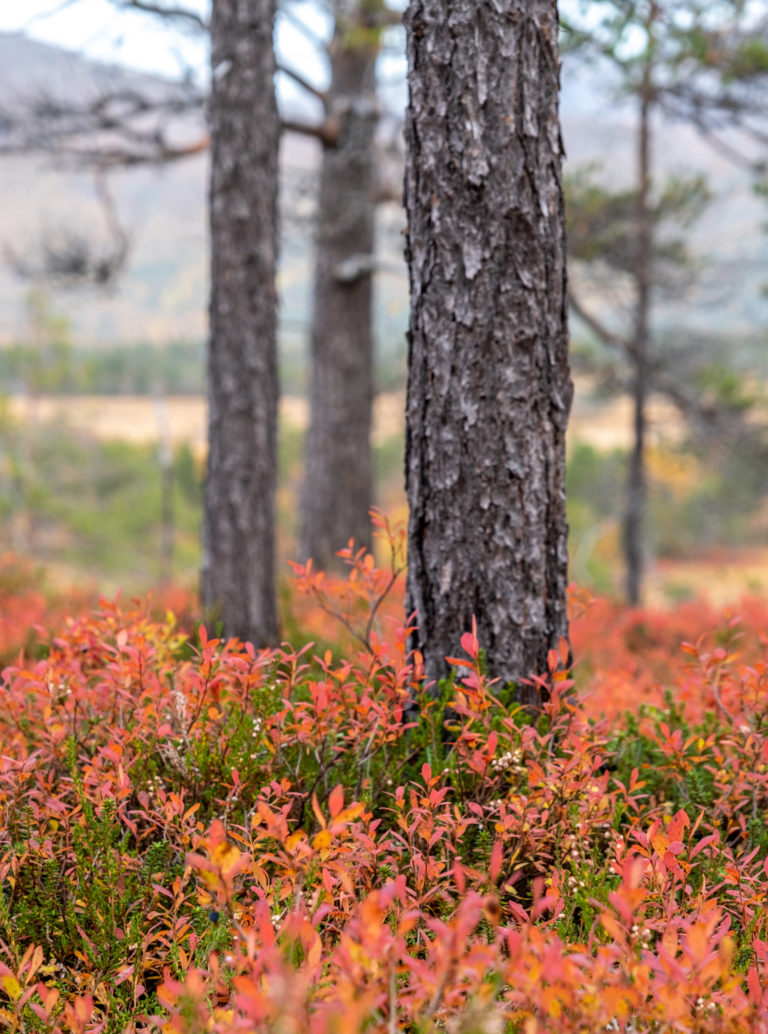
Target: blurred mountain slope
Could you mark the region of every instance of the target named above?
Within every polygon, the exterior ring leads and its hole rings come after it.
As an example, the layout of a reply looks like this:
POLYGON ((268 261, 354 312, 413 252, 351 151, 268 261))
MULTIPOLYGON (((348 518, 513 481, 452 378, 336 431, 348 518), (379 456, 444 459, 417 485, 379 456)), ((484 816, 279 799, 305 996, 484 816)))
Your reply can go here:
MULTIPOLYGON (((146 168, 114 174, 110 179, 117 209, 133 241, 128 265, 118 285, 107 295, 93 291, 57 292, 54 299, 56 309, 69 316, 76 341, 96 345, 117 341, 162 343, 174 339, 200 339, 204 336, 207 298, 206 157, 201 156, 163 168, 146 168)), ((695 249, 703 264, 713 258, 715 268, 685 300, 685 325, 750 338, 765 327, 768 305, 759 290, 768 268, 768 239, 760 226, 766 210, 751 192, 748 176, 712 150, 695 131, 677 125, 660 127, 655 153, 665 172, 702 171, 709 177, 715 200, 694 234, 695 249)), ((99 240, 105 237, 104 219, 89 174, 52 165, 42 158, 14 157, 0 160, 0 248, 32 252, 46 236, 75 227, 99 240)), ((594 71, 567 65, 563 74, 562 115, 569 169, 587 163, 601 164, 603 177, 613 185, 629 182, 634 162, 633 114, 594 71)), ((302 355, 310 304, 312 183, 320 152, 312 140, 290 134, 285 136, 282 147, 284 239, 281 251, 282 345, 289 354, 302 355)), ((8 105, 43 92, 82 101, 104 89, 130 85, 150 91, 172 88, 167 82, 121 68, 98 64, 18 34, 0 34, 0 94, 8 105)), ((378 278, 377 332, 384 353, 400 353, 407 312, 407 286, 401 252, 401 214, 391 204, 382 215, 382 256, 387 272, 378 278)), ((0 344, 22 337, 25 331, 24 297, 28 288, 0 258, 0 344)), ((660 311, 660 322, 679 325, 679 311, 669 304, 660 311)))

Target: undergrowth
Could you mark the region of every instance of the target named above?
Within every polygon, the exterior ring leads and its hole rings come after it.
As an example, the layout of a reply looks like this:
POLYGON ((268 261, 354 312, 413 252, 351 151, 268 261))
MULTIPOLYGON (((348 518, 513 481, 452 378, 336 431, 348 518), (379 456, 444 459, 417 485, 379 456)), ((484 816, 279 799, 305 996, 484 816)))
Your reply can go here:
POLYGON ((0 1016, 7 1031, 328 1034, 450 1031, 454 1034, 625 1031, 768 1031, 768 830, 768 704, 765 645, 732 615, 712 634, 679 648, 647 617, 615 618, 611 636, 594 627, 603 605, 575 597, 575 638, 581 662, 572 678, 555 650, 540 677, 542 710, 535 720, 512 704, 509 688, 488 683, 475 630, 462 636, 455 678, 437 688, 427 685, 387 596, 401 578, 402 534, 377 517, 390 562, 381 568, 365 552, 343 551, 350 573, 345 581, 298 567, 294 592, 299 608, 325 635, 330 621, 344 627, 348 647, 257 650, 247 644, 180 632, 172 617, 152 619, 142 607, 102 602, 97 610, 62 620, 40 656, 16 660, 5 670, 0 698, 0 1016))

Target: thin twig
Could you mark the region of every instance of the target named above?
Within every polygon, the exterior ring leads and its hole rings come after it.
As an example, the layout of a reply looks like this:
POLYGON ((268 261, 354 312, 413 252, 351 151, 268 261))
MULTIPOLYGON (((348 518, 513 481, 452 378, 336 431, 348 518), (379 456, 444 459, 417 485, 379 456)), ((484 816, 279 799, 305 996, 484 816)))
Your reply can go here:
POLYGON ((112 0, 120 8, 125 10, 132 9, 145 13, 153 14, 161 17, 179 21, 185 21, 199 31, 208 32, 209 28, 207 21, 194 11, 187 8, 174 6, 170 7, 145 0, 112 0))

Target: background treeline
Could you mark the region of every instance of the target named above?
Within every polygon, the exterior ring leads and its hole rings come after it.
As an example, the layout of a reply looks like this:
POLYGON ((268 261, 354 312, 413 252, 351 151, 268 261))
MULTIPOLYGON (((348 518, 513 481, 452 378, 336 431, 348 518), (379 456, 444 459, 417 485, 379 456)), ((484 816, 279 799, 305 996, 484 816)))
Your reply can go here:
POLYGON ((204 393, 204 343, 200 341, 172 341, 161 346, 145 343, 116 343, 106 350, 71 344, 64 340, 53 340, 42 349, 21 341, 0 350, 0 393, 7 395, 24 393, 31 387, 39 392, 63 395, 148 395, 159 392, 176 395, 199 396, 204 393))

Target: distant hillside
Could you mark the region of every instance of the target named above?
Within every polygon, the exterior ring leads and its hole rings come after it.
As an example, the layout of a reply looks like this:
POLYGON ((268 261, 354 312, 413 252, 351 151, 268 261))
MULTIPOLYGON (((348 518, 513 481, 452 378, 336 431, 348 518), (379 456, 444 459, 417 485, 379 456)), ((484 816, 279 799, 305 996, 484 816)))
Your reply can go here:
MULTIPOLYGON (((101 344, 117 341, 165 342, 174 339, 201 339, 205 333, 207 296, 206 159, 200 157, 161 170, 147 169, 115 175, 113 191, 123 221, 133 236, 130 262, 116 290, 105 296, 94 292, 56 295, 55 307, 70 318, 75 338, 82 343, 101 344)), ((758 291, 768 265, 768 240, 759 227, 766 213, 752 195, 746 176, 712 151, 692 129, 666 126, 657 145, 658 158, 668 171, 701 170, 709 174, 716 201, 695 234, 700 256, 717 258, 719 269, 715 291, 712 280, 685 301, 685 322, 738 335, 766 325, 768 306, 758 291)), ((39 159, 0 159, 0 243, 22 250, 55 230, 74 226, 90 228, 97 237, 105 232, 89 176, 51 167, 39 159)), ((311 141, 289 134, 283 142, 285 228, 280 278, 284 349, 301 354, 309 316, 312 243, 309 218, 311 186, 320 153, 311 141)), ((632 111, 611 102, 604 85, 591 74, 565 68, 562 101, 564 132, 570 167, 587 162, 599 162, 612 182, 627 181, 633 160, 632 111)), ((135 83, 147 88, 167 86, 161 80, 86 61, 74 54, 13 34, 0 34, 0 93, 4 98, 25 96, 43 90, 62 96, 85 97, 107 84, 135 83)), ((377 335, 386 352, 400 352, 407 311, 407 288, 401 254, 401 217, 394 205, 382 217, 382 248, 389 272, 378 278, 377 335)), ((0 343, 23 336, 25 286, 4 267, 0 267, 0 343)), ((665 317, 670 324, 680 320, 671 308, 665 317)))
MULTIPOLYGON (((160 343, 173 339, 200 339, 205 333, 207 300, 207 227, 206 223, 207 159, 202 155, 164 168, 145 168, 112 175, 110 182, 121 221, 130 232, 132 243, 129 264, 116 289, 106 294, 94 291, 58 292, 55 308, 69 317, 77 341, 96 344, 118 340, 160 343)), ((0 249, 32 250, 45 235, 72 228, 89 230, 97 241, 107 236, 90 174, 54 166, 40 158, 14 157, 0 160, 0 249)), ((0 93, 6 102, 43 93, 78 100, 97 95, 103 89, 133 84, 145 89, 164 88, 163 81, 83 60, 77 55, 18 35, 0 33, 0 93)), ((294 337, 307 319, 308 241, 300 242, 293 231, 283 247, 282 279, 287 307, 286 334, 294 337)), ((0 343, 23 336, 25 328, 24 298, 28 288, 0 261, 0 343)), ((285 175, 304 176, 318 164, 317 147, 308 139, 292 136, 284 141, 282 156, 285 175)))

